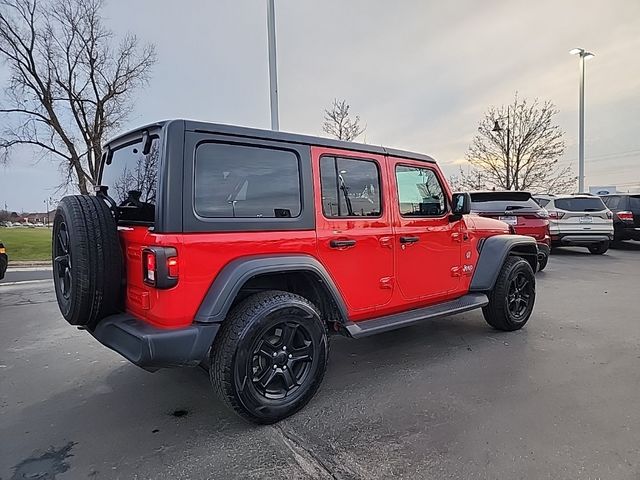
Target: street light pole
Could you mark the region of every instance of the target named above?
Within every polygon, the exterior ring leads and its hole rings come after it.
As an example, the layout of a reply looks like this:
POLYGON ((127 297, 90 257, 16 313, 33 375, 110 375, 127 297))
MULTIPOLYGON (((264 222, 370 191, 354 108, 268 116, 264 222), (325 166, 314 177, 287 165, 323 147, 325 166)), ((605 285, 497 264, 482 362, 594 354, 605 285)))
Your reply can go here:
POLYGON ((279 131, 278 93, 277 78, 276 36, 275 29, 275 0, 267 0, 267 16, 268 38, 269 71, 270 87, 270 102, 271 124, 271 130, 279 131))
MULTIPOLYGON (((511 190, 510 173, 510 138, 511 134, 510 127, 510 108, 511 107, 507 106, 507 113, 506 120, 507 118, 506 136, 507 134, 506 143, 506 176, 505 174, 506 186, 505 184, 507 190, 511 190)), ((503 131, 499 123, 500 118, 495 120, 494 127, 492 130, 494 132, 499 132, 503 131)), ((500 117, 503 119, 506 117, 500 117)))
POLYGON ((579 170, 578 179, 579 183, 578 190, 580 193, 584 192, 584 180, 585 176, 584 157, 584 93, 585 71, 585 60, 596 55, 581 48, 575 48, 568 53, 575 55, 579 55, 579 72, 580 76, 579 95, 579 170))

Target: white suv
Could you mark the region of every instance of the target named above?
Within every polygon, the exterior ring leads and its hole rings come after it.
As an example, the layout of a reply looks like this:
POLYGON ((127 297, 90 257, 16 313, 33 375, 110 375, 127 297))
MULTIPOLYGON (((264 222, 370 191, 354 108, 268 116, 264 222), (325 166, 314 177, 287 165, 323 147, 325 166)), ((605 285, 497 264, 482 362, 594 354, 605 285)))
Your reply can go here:
POLYGON ((612 214, 599 197, 586 194, 577 194, 573 195, 538 195, 533 198, 549 212, 549 226, 552 244, 552 248, 562 246, 580 246, 587 247, 592 254, 603 254, 608 250, 609 244, 613 239, 614 232, 612 214))

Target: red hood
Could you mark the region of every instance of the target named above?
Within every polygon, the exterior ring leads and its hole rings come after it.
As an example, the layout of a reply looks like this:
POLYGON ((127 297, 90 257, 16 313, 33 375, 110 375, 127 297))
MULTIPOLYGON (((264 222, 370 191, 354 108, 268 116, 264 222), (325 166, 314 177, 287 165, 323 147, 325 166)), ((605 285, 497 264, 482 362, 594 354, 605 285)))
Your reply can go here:
POLYGON ((509 226, 504 222, 495 219, 473 215, 468 215, 465 219, 469 230, 473 230, 479 233, 484 232, 492 234, 510 234, 509 226))

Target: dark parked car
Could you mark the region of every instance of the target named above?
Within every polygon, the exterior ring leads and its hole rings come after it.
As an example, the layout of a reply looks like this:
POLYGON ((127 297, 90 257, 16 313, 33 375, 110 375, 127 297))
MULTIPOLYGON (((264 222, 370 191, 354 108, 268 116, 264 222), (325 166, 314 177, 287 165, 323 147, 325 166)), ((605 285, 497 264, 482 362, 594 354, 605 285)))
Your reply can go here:
POLYGON ((0 242, 0 279, 3 279, 7 268, 8 262, 8 257, 6 253, 6 250, 2 242, 0 242))
POLYGON ((636 240, 640 241, 640 194, 616 194, 614 195, 607 195, 601 197, 606 206, 613 212, 614 234, 614 241, 631 240, 636 240))
POLYGON ((484 192, 471 192, 471 212, 481 216, 494 218, 503 221, 509 225, 514 233, 533 237, 538 245, 538 251, 539 271, 543 270, 547 265, 550 252, 550 241, 548 212, 534 200, 529 192, 515 191, 488 191, 484 192))

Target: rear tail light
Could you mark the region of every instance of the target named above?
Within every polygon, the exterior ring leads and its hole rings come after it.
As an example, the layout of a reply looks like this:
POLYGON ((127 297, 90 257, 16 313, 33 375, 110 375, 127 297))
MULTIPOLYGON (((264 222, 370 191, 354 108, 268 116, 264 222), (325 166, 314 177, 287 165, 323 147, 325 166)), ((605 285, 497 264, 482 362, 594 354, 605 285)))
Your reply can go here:
POLYGON ((178 261, 177 257, 171 257, 167 259, 167 264, 168 276, 173 278, 177 278, 179 273, 178 266, 178 261))
POLYGON ((558 220, 563 218, 565 214, 564 212, 552 211, 548 211, 548 217, 553 220, 558 220))
POLYGON ((148 285, 160 289, 165 289, 173 287, 178 283, 179 265, 176 248, 170 247, 154 247, 146 247, 142 253, 143 277, 143 282, 148 285))
POLYGON ((145 251, 143 255, 144 259, 144 282, 151 285, 155 286, 157 276, 156 259, 156 254, 152 251, 145 251))
POLYGON ((541 209, 536 212, 536 216, 539 218, 543 218, 544 219, 549 218, 549 213, 545 208, 541 209))
POLYGON ((634 219, 633 212, 629 211, 621 211, 616 213, 617 216, 620 220, 628 222, 633 222, 634 219))

